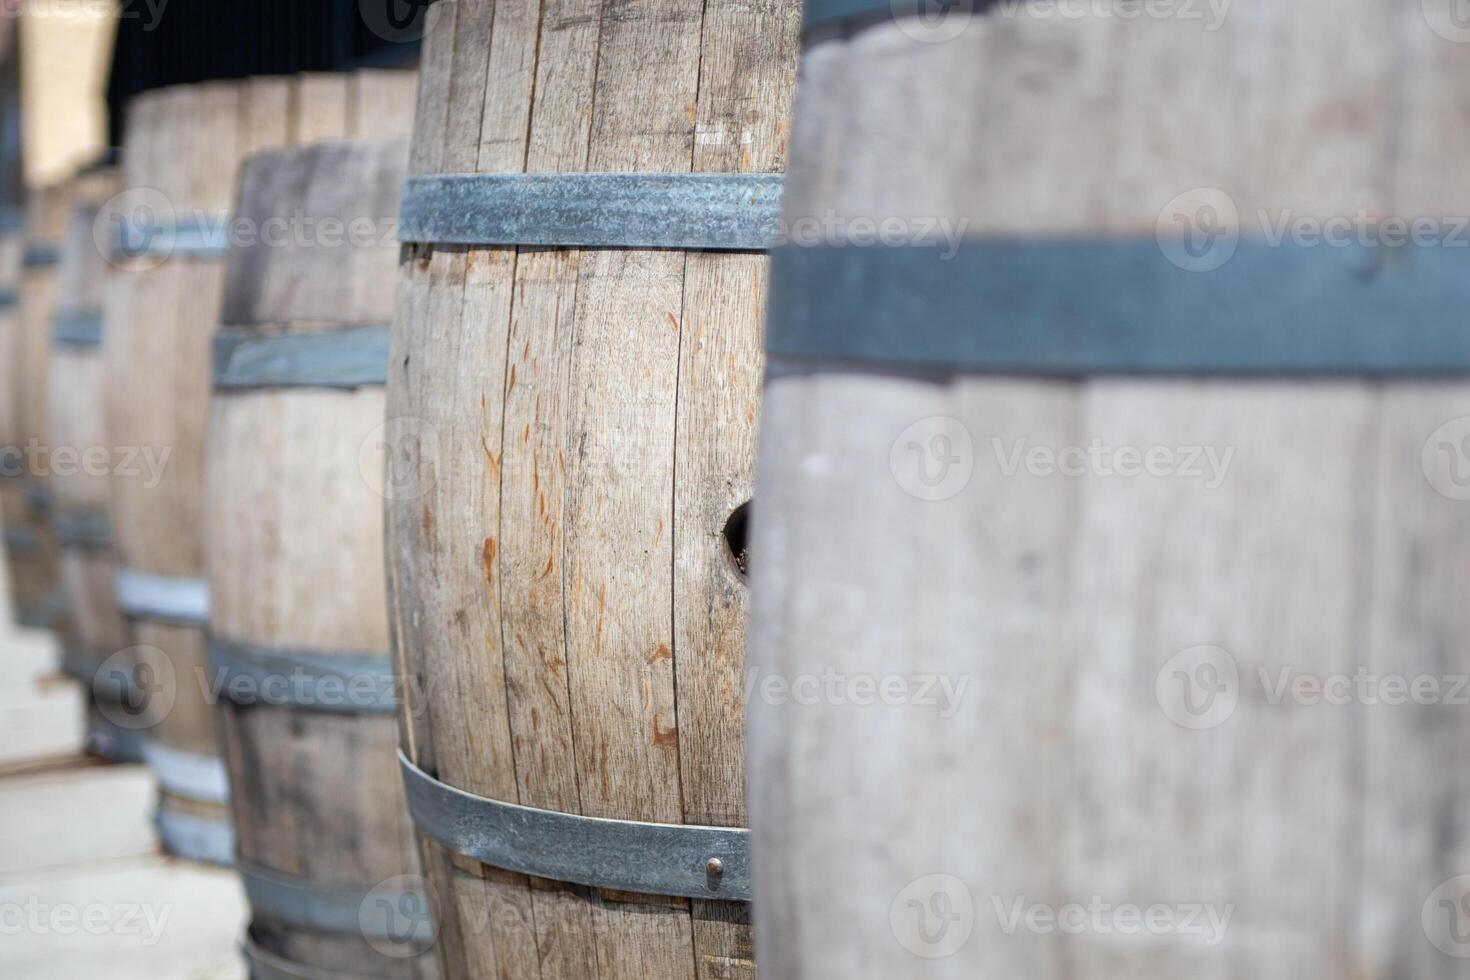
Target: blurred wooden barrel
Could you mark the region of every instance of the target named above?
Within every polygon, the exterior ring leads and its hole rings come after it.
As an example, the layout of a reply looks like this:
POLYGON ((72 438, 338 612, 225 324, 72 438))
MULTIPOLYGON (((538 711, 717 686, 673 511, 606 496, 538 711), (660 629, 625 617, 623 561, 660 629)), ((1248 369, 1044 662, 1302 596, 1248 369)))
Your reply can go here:
POLYGON ((1463 975, 1470 944, 1465 688, 1470 568, 1470 284, 1463 272, 1470 185, 1445 164, 1462 153, 1470 46, 1446 42, 1453 23, 1432 4, 1237 1, 1214 30, 1195 17, 1045 17, 1036 4, 893 17, 889 3, 811 0, 786 204, 789 227, 835 214, 891 227, 901 239, 883 247, 787 246, 774 254, 752 569, 751 667, 759 679, 837 676, 836 693, 812 701, 752 698, 749 739, 762 973, 785 980, 900 977, 1391 977, 1463 975))
POLYGON ((132 453, 138 465, 114 480, 113 523, 119 563, 117 594, 122 609, 133 621, 140 685, 152 691, 146 752, 162 786, 158 822, 164 845, 177 854, 220 863, 230 862, 234 846, 228 820, 227 777, 219 753, 205 658, 204 631, 209 605, 203 565, 202 501, 205 430, 209 404, 209 344, 220 311, 224 248, 231 236, 228 218, 239 162, 254 151, 353 135, 387 107, 404 98, 405 76, 388 72, 207 83, 153 91, 138 97, 130 108, 125 190, 118 197, 119 248, 114 260, 122 271, 110 287, 104 343, 110 441, 120 451, 132 453))
POLYGON ((528 4, 465 0, 431 7, 404 214, 406 250, 389 373, 388 559, 393 640, 407 684, 404 772, 439 915, 439 948, 447 976, 749 977, 754 969, 749 927, 742 730, 745 583, 730 541, 748 497, 761 360, 758 343, 767 247, 774 238, 797 32, 795 7, 771 2, 598 4, 542 17, 528 4))
POLYGON ((25 593, 25 557, 34 547, 34 536, 23 524, 27 517, 22 483, 26 470, 20 415, 21 349, 19 286, 24 245, 24 221, 22 211, 0 213, 0 524, 3 528, 8 587, 4 600, 7 621, 17 618, 29 601, 25 593))
POLYGON ((395 695, 383 587, 382 500, 384 385, 398 251, 394 234, 412 116, 411 98, 396 118, 378 114, 376 129, 404 134, 392 142, 332 142, 256 155, 243 167, 234 220, 254 228, 285 219, 308 236, 282 248, 258 243, 232 248, 226 263, 224 311, 215 344, 214 387, 206 468, 206 549, 211 600, 209 648, 211 680, 221 688, 220 719, 238 842, 238 864, 254 913, 246 949, 258 971, 290 965, 288 976, 437 977, 428 947, 432 934, 396 757, 395 695))
POLYGON ((19 624, 43 629, 60 626, 64 608, 57 572, 56 544, 50 518, 49 455, 46 444, 46 410, 51 318, 55 312, 57 266, 60 242, 77 186, 72 182, 31 191, 26 202, 24 243, 21 260, 19 307, 10 370, 12 406, 19 478, 6 480, 1 488, 12 593, 19 624))
POLYGON ((91 175, 89 191, 74 205, 60 243, 56 310, 52 320, 46 422, 51 498, 51 524, 58 548, 58 570, 65 611, 62 638, 64 671, 87 686, 89 702, 87 745, 96 754, 121 761, 142 761, 142 713, 132 686, 131 632, 119 610, 114 591, 115 562, 109 511, 111 473, 120 460, 109 445, 103 403, 102 321, 109 256, 98 243, 99 217, 105 223, 104 200, 115 189, 116 176, 108 172, 91 175))

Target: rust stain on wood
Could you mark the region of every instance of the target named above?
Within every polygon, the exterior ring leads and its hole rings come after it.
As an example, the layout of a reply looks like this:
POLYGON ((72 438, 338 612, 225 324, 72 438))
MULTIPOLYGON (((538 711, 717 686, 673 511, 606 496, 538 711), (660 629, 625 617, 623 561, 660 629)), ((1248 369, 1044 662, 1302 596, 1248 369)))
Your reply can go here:
POLYGON ((494 565, 497 553, 497 543, 495 538, 487 537, 484 542, 482 553, 482 563, 486 584, 493 584, 494 578, 494 565))
POLYGON ((651 664, 661 660, 672 660, 672 652, 668 645, 660 643, 650 655, 646 658, 648 663, 651 664))
POLYGON ((662 747, 676 745, 678 740, 677 726, 666 729, 660 729, 657 717, 651 721, 652 733, 652 744, 656 747, 662 747))

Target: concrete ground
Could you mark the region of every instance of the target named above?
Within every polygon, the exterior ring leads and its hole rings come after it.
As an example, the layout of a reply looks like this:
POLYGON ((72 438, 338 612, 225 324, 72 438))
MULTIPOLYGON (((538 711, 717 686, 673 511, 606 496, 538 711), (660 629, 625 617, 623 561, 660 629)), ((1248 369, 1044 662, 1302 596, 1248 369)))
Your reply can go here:
MULTIPOLYGON (((0 598, 0 662, 8 682, 0 687, 0 976, 44 980, 244 980, 247 973, 236 949, 248 912, 236 875, 165 856, 158 850, 150 821, 157 787, 145 766, 103 764, 83 754, 84 698, 79 685, 58 673, 56 641, 50 633, 15 628, 6 600, 0 598)), ((0 560, 0 597, 9 595, 0 560)))

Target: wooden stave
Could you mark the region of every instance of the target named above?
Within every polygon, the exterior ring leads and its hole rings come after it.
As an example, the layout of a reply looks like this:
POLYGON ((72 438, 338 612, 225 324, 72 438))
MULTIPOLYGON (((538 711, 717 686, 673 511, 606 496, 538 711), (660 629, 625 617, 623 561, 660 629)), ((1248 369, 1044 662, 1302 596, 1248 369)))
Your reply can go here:
MULTIPOLYGON (((135 731, 116 721, 128 717, 111 688, 92 681, 98 669, 132 646, 131 632, 117 604, 114 583, 116 564, 110 534, 100 540, 68 541, 62 529, 68 520, 108 529, 110 477, 81 472, 52 475, 53 518, 56 523, 60 589, 67 612, 61 638, 66 669, 86 686, 89 703, 86 744, 96 754, 124 761, 142 761, 135 731)), ((81 452, 108 447, 101 399, 104 368, 100 346, 81 346, 51 338, 46 421, 50 447, 71 446, 81 452)), ((110 170, 89 173, 87 190, 73 203, 59 250, 57 316, 102 316, 108 265, 93 236, 105 202, 116 190, 117 178, 110 170)))
MULTIPOLYGON (((111 443, 170 452, 163 479, 153 488, 138 479, 118 481, 111 508, 120 568, 201 584, 204 572, 202 514, 204 443, 209 400, 209 342, 223 295, 223 268, 219 255, 179 253, 156 263, 151 257, 121 257, 109 292, 105 338, 111 443), (155 403, 142 413, 132 412, 135 379, 156 375, 163 367, 167 381, 144 391, 155 403)), ((348 135, 348 125, 372 130, 377 118, 373 106, 391 107, 405 99, 397 72, 363 71, 350 76, 320 73, 178 86, 142 93, 130 107, 130 132, 139 137, 124 155, 125 188, 156 191, 184 219, 197 214, 207 223, 221 221, 232 203, 236 170, 245 156, 263 149, 348 135)), ((182 754, 195 766, 212 768, 211 783, 227 783, 211 701, 203 617, 183 622, 132 615, 137 659, 162 675, 173 697, 147 721, 148 739, 166 754, 182 754)), ((228 801, 212 791, 203 799, 182 790, 160 795, 160 829, 174 813, 179 824, 204 820, 209 846, 195 857, 217 863, 233 852, 228 801)), ((198 834, 175 838, 192 842, 198 834)))
MULTIPOLYGON (((1187 644, 1188 625, 1146 597, 1149 555, 1159 570, 1154 586, 1181 609, 1198 600, 1196 631, 1270 648, 1230 617, 1271 621, 1296 640, 1299 667, 1351 670, 1355 658, 1396 670, 1447 669, 1394 647, 1458 619, 1445 588, 1403 596, 1407 553, 1418 548, 1430 579, 1460 578, 1453 513, 1420 474, 1420 449, 1436 424, 1470 409, 1463 382, 1166 378, 1142 382, 970 376, 839 360, 771 358, 759 462, 751 657, 758 669, 787 674, 837 660, 856 672, 906 661, 920 669, 970 669, 1030 711, 985 697, 992 724, 973 723, 961 734, 917 721, 761 708, 751 714, 752 819, 764 909, 758 939, 771 977, 879 977, 930 969, 935 976, 1428 975, 1454 971, 1421 932, 1421 902, 1440 879, 1459 872, 1460 824, 1431 829, 1425 815, 1453 807, 1457 779, 1426 778, 1439 741, 1464 739, 1442 717, 1419 743, 1380 713, 1372 726, 1303 718, 1298 732, 1268 727, 1258 743, 1161 725, 1151 686, 1161 661, 1187 644), (1157 484, 1136 493, 1199 540, 1193 555, 1129 512, 1127 492, 1094 475, 1070 487, 980 474, 991 436, 1086 444, 1088 419, 1109 439, 1239 442, 1297 461, 1277 468, 1277 491, 1248 460, 1232 505, 1157 484), (1178 938, 1131 946, 1117 938, 997 935, 991 893, 1012 897, 1029 889, 1036 900, 1086 900, 1098 887, 1170 900, 1250 899, 1260 909, 1217 957, 1178 938), (965 498, 916 506, 888 475, 890 444, 915 420, 953 416, 975 432, 976 473, 965 498), (888 916, 909 883, 940 871, 960 876, 973 891, 976 931, 958 955, 927 962, 897 943, 888 916), (1258 522, 1307 547, 1247 582, 1237 567, 1210 581, 1202 554, 1266 549, 1259 527, 1231 525, 1231 512, 1259 493, 1258 522), (1269 789, 1291 783, 1290 749, 1299 755, 1298 790, 1228 803, 1232 756, 1269 789), (1374 487, 1381 501, 1303 503, 1315 482, 1374 487), (1330 629, 1269 608, 1271 592, 1321 606, 1330 629), (1370 562, 1388 583, 1379 596, 1345 582, 1370 562), (952 785, 937 785, 920 767, 942 756, 952 785), (1246 616, 1207 599, 1212 589, 1239 596, 1246 616), (883 663, 867 637, 879 635, 904 655, 883 663), (1048 629, 1075 605, 1097 619, 1048 629), (1156 659, 1117 640, 1161 641, 1156 659), (1395 630, 1392 597, 1414 605, 1395 630), (1184 834, 1185 809, 1201 818, 1184 834)), ((1160 25, 986 21, 977 15, 966 40, 924 47, 890 19, 824 30, 805 52, 787 212, 969 217, 977 235, 1150 236, 1171 195, 1196 187, 1226 187, 1242 207, 1326 217, 1368 205, 1391 214, 1458 214, 1465 195, 1435 169, 1454 128, 1441 118, 1465 74, 1463 54, 1426 29, 1419 13, 1360 3, 1325 37, 1306 27, 1325 11, 1241 9, 1218 47, 1160 25), (878 132, 905 115, 897 100, 938 77, 958 96, 911 129, 878 132), (1389 117, 1404 164, 1382 174, 1389 117), (1417 111, 1391 115, 1388 92, 1414 90, 1417 111), (1150 86, 1168 76, 1171 95, 1150 86)))
MULTIPOLYGON (((676 259, 667 253, 412 246, 406 249, 395 328, 388 416, 422 418, 422 435, 434 444, 443 483, 472 487, 487 478, 476 465, 451 478, 442 454, 460 451, 504 474, 505 515, 473 492, 388 500, 390 598, 395 656, 420 701, 403 712, 405 753, 432 775, 468 792, 540 808, 635 819, 741 826, 744 822, 739 703, 743 584, 719 537, 725 519, 749 497, 750 428, 754 423, 758 320, 743 304, 764 287, 764 258, 696 253, 676 259), (537 695, 540 662, 531 647, 547 638, 550 660, 561 661, 559 607, 544 588, 524 605, 519 625, 528 636, 514 650, 494 642, 485 667, 426 668, 423 647, 453 648, 426 625, 469 614, 464 660, 472 660, 504 611, 478 612, 488 568, 502 593, 530 584, 548 560, 542 541, 536 494, 561 494, 562 477, 507 448, 493 422, 455 432, 459 417, 495 416, 505 387, 483 381, 510 375, 495 347, 522 348, 493 336, 484 350, 461 349, 442 377, 415 370, 454 335, 459 312, 504 331, 508 314, 500 297, 514 293, 528 345, 516 361, 520 390, 548 389, 511 403, 529 422, 541 397, 548 415, 570 414, 555 392, 563 370, 536 363, 562 360, 569 324, 547 325, 552 308, 576 306, 578 268, 585 260, 587 275, 643 275, 662 282, 660 296, 691 291, 687 313, 733 363, 707 369, 728 387, 727 450, 699 463, 710 492, 684 500, 676 520, 701 528, 680 554, 707 594, 682 599, 679 635, 648 646, 666 666, 622 664, 623 680, 645 668, 668 700, 612 736, 624 751, 643 737, 630 734, 672 708, 673 648, 710 638, 709 671, 681 665, 678 686, 689 698, 676 735, 664 718, 662 752, 683 740, 684 791, 657 782, 659 799, 578 800, 566 684, 548 670, 560 693, 537 695), (440 552, 428 559, 438 511, 454 512, 453 525, 479 526, 470 543, 438 541, 440 552), (465 401, 454 410, 417 390, 464 385, 465 401), (431 561, 460 569, 464 578, 442 585, 414 567, 431 561), (547 756, 519 771, 492 757, 509 758, 512 725, 522 756, 547 756), (489 733, 491 750, 471 747, 453 733, 471 729, 489 733), (482 692, 456 703, 445 686, 482 692), (499 528, 525 527, 510 544, 499 528), (543 739, 534 733, 541 721, 553 726, 543 739)), ((602 22, 618 40, 604 38, 597 110, 584 86, 601 15, 595 4, 547 13, 539 58, 516 62, 518 47, 534 38, 536 21, 517 5, 498 4, 489 45, 489 4, 461 3, 433 7, 439 19, 427 34, 411 172, 633 170, 780 172, 797 11, 766 3, 736 11, 716 4, 693 32, 686 11, 622 11, 602 22), (613 131, 628 124, 612 103, 634 91, 684 84, 702 42, 710 69, 686 107, 664 96, 648 99, 648 141, 638 148, 570 147, 594 115, 613 131), (633 53, 643 16, 669 51, 633 53), (487 90, 503 97, 482 107, 476 93, 493 70, 487 90), (732 92, 746 85, 744 112, 735 112, 732 92), (761 66, 741 76, 724 58, 761 66), (683 162, 668 145, 688 140, 683 162), (557 104, 584 108, 558 119, 557 104), (532 74, 539 103, 529 112, 532 74)), ((440 918, 440 949, 447 976, 539 970, 544 975, 746 976, 753 972, 747 910, 743 905, 621 894, 516 875, 482 865, 423 839, 424 858, 440 918)), ((543 460, 555 459, 563 421, 558 417, 535 440, 543 460)), ((678 296, 657 313, 608 310, 609 317, 659 319, 682 303, 678 296)), ((648 426, 670 440, 692 438, 665 418, 648 426)), ((659 587, 650 571, 647 592, 673 591, 670 576, 659 587)), ((440 652, 429 658, 442 666, 457 655, 440 652)), ((598 779, 582 760, 584 787, 598 779)), ((647 360, 669 367, 667 350, 647 360)))
MULTIPOLYGON (((387 656, 387 624, 382 592, 381 517, 375 466, 360 462, 358 450, 382 424, 382 383, 350 389, 263 387, 213 392, 207 466, 206 548, 211 595, 211 640, 277 650, 387 656), (331 601, 302 606, 291 599, 332 578, 331 601), (299 588, 262 589, 262 583, 288 581, 299 578, 299 588)), ((218 709, 242 869, 259 868, 315 887, 368 893, 384 882, 417 881, 417 858, 396 766, 397 728, 391 714, 286 703, 237 704, 222 696, 218 709)), ((398 251, 390 245, 376 250, 235 249, 228 258, 221 332, 236 337, 274 337, 337 331, 385 321, 391 314, 391 273, 398 251)), ((351 176, 332 172, 332 161, 392 171, 391 191, 401 183, 406 144, 381 147, 339 142, 264 153, 246 163, 235 213, 255 220, 295 211, 311 216, 334 188, 351 187, 351 176), (311 175, 307 183, 271 178, 286 171, 311 175), (290 188, 284 200, 266 195, 281 185, 290 188)), ((320 970, 407 980, 436 976, 432 958, 414 944, 392 943, 386 952, 358 932, 325 930, 293 921, 268 905, 255 908, 247 945, 254 956, 308 976, 320 970)), ((340 218, 389 217, 397 199, 380 188, 371 204, 355 197, 326 212, 340 218)), ((379 118, 379 130, 392 130, 392 118, 379 118)), ((408 130, 407 99, 398 128, 408 130)))

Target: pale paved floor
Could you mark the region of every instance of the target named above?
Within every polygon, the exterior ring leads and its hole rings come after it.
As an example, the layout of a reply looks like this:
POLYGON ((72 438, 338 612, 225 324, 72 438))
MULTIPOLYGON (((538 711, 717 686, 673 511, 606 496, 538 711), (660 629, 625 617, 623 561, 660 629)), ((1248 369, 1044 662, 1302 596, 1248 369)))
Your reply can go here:
MULTIPOLYGON (((236 946, 248 913, 235 874, 169 858, 157 852, 150 821, 156 786, 144 766, 101 766, 81 754, 83 703, 77 684, 56 674, 54 639, 47 633, 14 630, 7 608, 0 599, 0 666, 7 683, 0 685, 0 977, 35 980, 242 980, 247 975, 236 946)), ((8 595, 0 560, 0 596, 8 595)))

